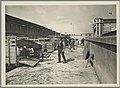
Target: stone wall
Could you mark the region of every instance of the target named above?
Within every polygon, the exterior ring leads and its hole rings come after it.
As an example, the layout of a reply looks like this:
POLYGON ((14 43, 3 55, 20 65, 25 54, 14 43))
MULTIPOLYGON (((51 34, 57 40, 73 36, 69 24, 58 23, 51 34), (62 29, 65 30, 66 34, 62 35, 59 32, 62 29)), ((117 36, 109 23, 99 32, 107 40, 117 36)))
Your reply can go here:
POLYGON ((107 36, 105 37, 91 38, 87 38, 86 41, 90 44, 86 44, 87 48, 86 46, 84 50, 83 54, 84 52, 84 58, 87 54, 85 53, 90 52, 90 54, 94 54, 94 60, 93 62, 95 70, 102 84, 103 83, 116 83, 117 81, 117 63, 116 48, 116 37, 114 36, 107 36))

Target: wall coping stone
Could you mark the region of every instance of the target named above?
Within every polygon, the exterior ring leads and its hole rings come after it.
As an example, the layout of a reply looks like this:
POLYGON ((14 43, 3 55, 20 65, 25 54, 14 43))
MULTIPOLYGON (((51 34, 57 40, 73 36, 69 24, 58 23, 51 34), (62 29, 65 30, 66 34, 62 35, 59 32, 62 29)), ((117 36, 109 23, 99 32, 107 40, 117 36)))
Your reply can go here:
POLYGON ((111 45, 115 45, 116 47, 116 36, 105 36, 103 37, 96 37, 94 38, 90 37, 92 38, 89 37, 85 38, 85 41, 88 41, 94 43, 99 43, 111 45))

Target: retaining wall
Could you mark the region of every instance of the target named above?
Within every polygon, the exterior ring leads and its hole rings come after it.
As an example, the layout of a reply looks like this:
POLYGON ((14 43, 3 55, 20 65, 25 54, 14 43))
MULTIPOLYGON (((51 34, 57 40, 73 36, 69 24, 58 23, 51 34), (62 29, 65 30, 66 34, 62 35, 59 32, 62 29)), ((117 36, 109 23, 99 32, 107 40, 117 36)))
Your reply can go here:
POLYGON ((88 51, 92 54, 94 54, 94 60, 93 62, 95 70, 102 84, 103 83, 116 83, 117 81, 117 61, 116 52, 117 54, 116 50, 117 46, 116 45, 116 37, 114 36, 105 36, 107 37, 91 38, 86 38, 86 41, 89 43, 85 45, 87 46, 85 46, 83 54, 84 54, 84 59, 86 56, 88 51))

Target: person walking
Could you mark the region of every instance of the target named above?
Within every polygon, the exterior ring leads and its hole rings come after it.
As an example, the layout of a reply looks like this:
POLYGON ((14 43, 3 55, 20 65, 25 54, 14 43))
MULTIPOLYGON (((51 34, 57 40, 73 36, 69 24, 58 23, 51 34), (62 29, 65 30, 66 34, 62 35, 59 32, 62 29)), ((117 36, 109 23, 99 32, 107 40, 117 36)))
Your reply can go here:
POLYGON ((43 60, 45 56, 45 54, 46 56, 48 52, 47 47, 47 43, 45 43, 42 47, 41 54, 41 58, 42 58, 41 62, 43 62, 43 60))
POLYGON ((71 40, 71 50, 73 48, 74 51, 75 49, 75 45, 74 47, 75 41, 73 37, 71 40))
POLYGON ((58 54, 58 62, 56 63, 60 63, 61 61, 61 54, 62 56, 62 57, 64 61, 64 63, 67 63, 67 61, 64 54, 65 48, 66 47, 65 43, 64 38, 60 38, 60 40, 57 46, 58 54))
POLYGON ((82 38, 81 41, 81 46, 84 46, 84 38, 82 38))
POLYGON ((26 59, 28 54, 27 49, 27 47, 25 46, 23 46, 23 50, 24 58, 26 59))

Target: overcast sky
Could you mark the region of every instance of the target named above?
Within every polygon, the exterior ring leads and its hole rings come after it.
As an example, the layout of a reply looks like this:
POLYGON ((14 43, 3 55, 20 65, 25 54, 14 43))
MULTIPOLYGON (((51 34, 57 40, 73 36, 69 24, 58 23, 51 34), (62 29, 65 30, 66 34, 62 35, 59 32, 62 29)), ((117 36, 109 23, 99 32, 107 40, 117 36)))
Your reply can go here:
POLYGON ((88 5, 90 6, 84 5, 53 5, 55 6, 51 5, 42 5, 40 6, 7 6, 6 9, 6 13, 12 16, 13 16, 29 21, 46 27, 56 31, 59 32, 63 33, 67 32, 69 34, 70 32, 70 34, 74 32, 76 34, 80 34, 86 32, 92 32, 91 25, 93 22, 94 18, 100 17, 103 18, 116 18, 116 6, 114 5, 88 5), (112 15, 109 14, 109 12, 112 12, 112 15))

